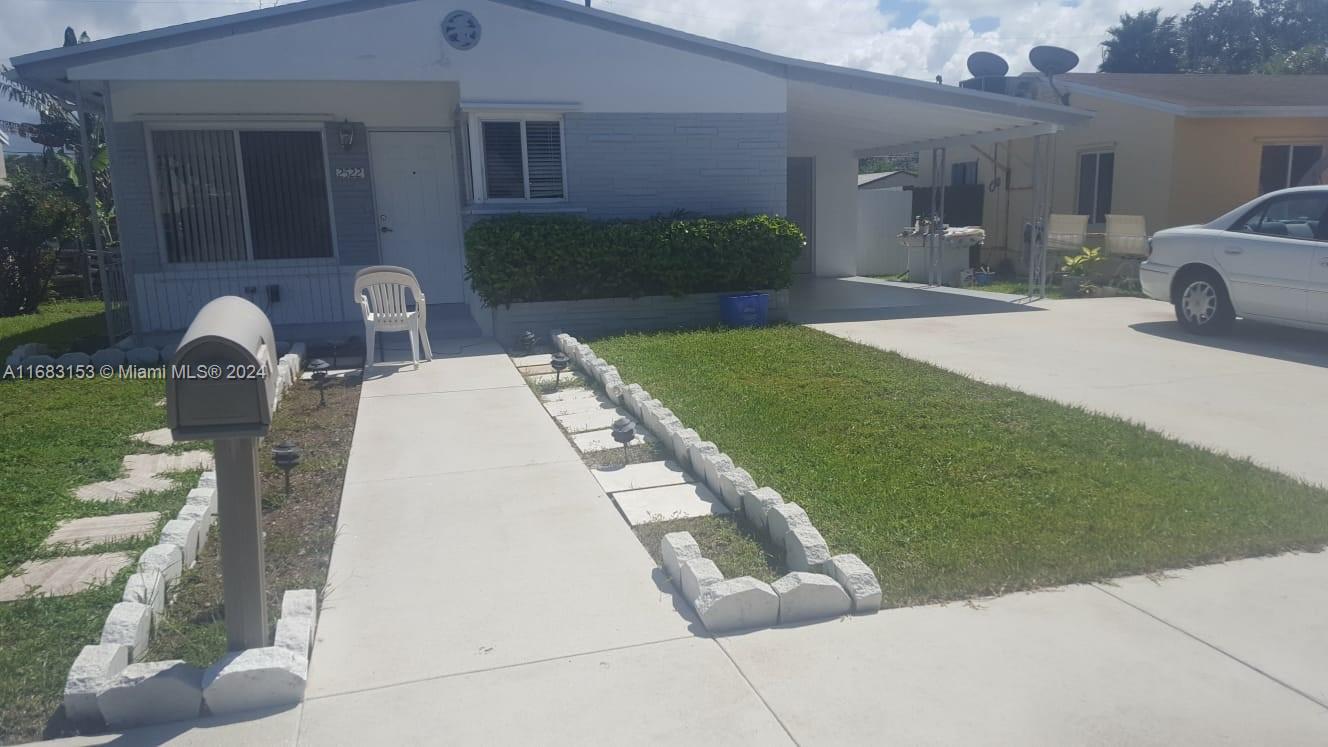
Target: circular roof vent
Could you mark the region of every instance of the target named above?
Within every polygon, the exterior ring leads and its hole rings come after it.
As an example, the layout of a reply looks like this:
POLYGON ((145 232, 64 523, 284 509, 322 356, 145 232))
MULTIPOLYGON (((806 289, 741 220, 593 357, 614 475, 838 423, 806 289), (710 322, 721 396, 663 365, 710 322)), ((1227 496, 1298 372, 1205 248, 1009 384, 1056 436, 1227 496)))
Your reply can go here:
POLYGON ((448 14, 442 22, 442 33, 448 44, 454 48, 463 51, 472 49, 479 43, 481 35, 481 25, 472 13, 462 10, 457 10, 448 14))

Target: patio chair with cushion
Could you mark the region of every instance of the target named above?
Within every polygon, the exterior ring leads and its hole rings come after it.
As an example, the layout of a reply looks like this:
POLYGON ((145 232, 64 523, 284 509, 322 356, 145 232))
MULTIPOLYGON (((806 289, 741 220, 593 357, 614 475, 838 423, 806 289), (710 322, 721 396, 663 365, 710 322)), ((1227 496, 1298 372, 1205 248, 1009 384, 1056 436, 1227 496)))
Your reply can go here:
POLYGON ((1144 216, 1137 215, 1120 215, 1106 214, 1105 249, 1108 254, 1126 258, 1143 258, 1147 256, 1147 234, 1144 216))
POLYGON ((394 266, 370 266, 359 271, 355 277, 354 297, 361 309, 365 328, 366 366, 371 366, 375 359, 375 340, 378 332, 408 332, 410 337, 413 363, 419 363, 421 345, 426 361, 433 358, 427 330, 427 308, 425 296, 413 272, 406 268, 394 266), (413 308, 407 304, 407 293, 409 293, 413 308))
POLYGON ((1079 253, 1085 245, 1087 237, 1087 226, 1088 216, 1082 215, 1051 213, 1047 225, 1047 247, 1049 251, 1064 253, 1079 253))

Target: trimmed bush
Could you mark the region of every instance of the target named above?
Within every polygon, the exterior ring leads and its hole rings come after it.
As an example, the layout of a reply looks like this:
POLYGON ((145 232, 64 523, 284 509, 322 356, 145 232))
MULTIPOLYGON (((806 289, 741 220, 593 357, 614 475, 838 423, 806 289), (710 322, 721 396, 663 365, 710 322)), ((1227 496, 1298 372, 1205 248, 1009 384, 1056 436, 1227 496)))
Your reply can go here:
POLYGON ((805 244, 801 230, 786 218, 764 215, 711 218, 661 218, 627 221, 593 221, 580 216, 514 214, 487 219, 473 225, 466 233, 467 277, 488 307, 525 302, 743 291, 787 288, 792 282, 792 264, 805 244))
POLYGON ((59 242, 76 236, 80 230, 81 218, 78 206, 50 184, 22 171, 16 171, 10 178, 10 184, 0 188, 0 317, 35 313, 48 294, 51 280, 56 270, 57 248, 59 242))

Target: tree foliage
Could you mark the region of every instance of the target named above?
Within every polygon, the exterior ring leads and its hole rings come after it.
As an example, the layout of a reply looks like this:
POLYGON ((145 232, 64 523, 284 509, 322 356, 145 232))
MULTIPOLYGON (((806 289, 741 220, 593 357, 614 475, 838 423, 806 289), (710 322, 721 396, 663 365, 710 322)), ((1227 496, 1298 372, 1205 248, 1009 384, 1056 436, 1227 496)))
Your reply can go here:
POLYGON ((1248 73, 1303 74, 1328 72, 1328 54, 1324 46, 1328 36, 1328 0, 1211 0, 1207 3, 1197 3, 1182 17, 1163 17, 1159 8, 1121 16, 1118 25, 1109 28, 1100 71, 1128 73, 1248 73))
POLYGON ((56 253, 60 242, 75 238, 80 230, 82 215, 79 205, 68 197, 57 182, 25 169, 10 175, 8 185, 0 188, 0 316, 34 313, 46 298, 56 266, 56 253))

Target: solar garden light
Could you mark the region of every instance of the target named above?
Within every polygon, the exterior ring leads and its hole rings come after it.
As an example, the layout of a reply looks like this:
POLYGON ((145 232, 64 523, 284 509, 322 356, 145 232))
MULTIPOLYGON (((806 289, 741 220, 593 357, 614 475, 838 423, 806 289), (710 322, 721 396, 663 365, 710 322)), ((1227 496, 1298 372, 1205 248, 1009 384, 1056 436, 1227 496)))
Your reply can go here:
POLYGON ((301 450, 288 441, 284 441, 272 448, 271 452, 274 464, 284 473, 284 489, 286 500, 290 498, 290 471, 301 463, 302 455, 301 450))
POLYGON ((614 440, 622 445, 624 449, 624 467, 628 462, 628 446, 635 439, 636 435, 633 423, 628 417, 621 417, 614 422, 612 426, 612 436, 614 440))
POLYGON ((518 342, 525 355, 530 355, 537 343, 537 338, 532 331, 527 330, 518 337, 518 342))
POLYGON ((551 356, 550 366, 554 369, 555 375, 555 389, 559 388, 560 384, 560 379, 561 373, 569 367, 570 361, 567 355, 561 352, 557 352, 551 356))
POLYGON ((314 382, 320 396, 319 406, 323 407, 326 405, 324 392, 329 370, 331 366, 328 362, 322 359, 315 359, 309 362, 308 367, 311 372, 311 378, 314 382))

